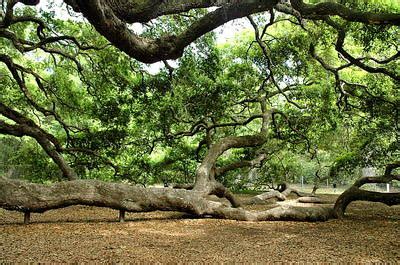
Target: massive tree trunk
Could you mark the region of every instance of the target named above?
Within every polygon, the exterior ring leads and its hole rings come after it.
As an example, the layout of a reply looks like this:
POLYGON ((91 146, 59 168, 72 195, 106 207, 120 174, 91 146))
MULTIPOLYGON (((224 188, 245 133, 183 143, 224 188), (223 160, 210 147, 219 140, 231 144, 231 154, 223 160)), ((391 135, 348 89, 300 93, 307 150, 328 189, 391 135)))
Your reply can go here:
POLYGON ((394 180, 400 180, 400 175, 391 174, 395 169, 400 167, 400 161, 387 165, 384 176, 378 177, 365 177, 361 178, 355 182, 352 186, 340 195, 335 204, 334 208, 335 216, 339 218, 343 218, 347 207, 351 202, 356 201, 363 201, 380 202, 385 204, 389 206, 398 205, 400 204, 400 193, 384 193, 369 191, 361 189, 364 184, 373 183, 388 183, 394 180))

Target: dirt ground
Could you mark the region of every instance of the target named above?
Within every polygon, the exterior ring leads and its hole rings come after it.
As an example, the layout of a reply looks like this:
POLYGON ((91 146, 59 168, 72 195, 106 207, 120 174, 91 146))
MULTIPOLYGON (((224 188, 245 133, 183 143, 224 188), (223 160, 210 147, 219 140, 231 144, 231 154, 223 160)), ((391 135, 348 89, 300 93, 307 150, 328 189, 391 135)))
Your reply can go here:
MULTIPOLYGON (((117 223, 118 212, 107 209, 88 207, 72 207, 48 212, 44 214, 33 214, 31 225, 22 225, 23 217, 21 213, 10 212, 0 209, 0 263, 25 263, 29 262, 52 263, 156 263, 260 263, 283 262, 343 262, 372 263, 379 262, 400 263, 400 206, 390 207, 377 203, 357 202, 349 206, 347 218, 343 220, 333 220, 317 223, 295 222, 244 222, 209 219, 194 219, 190 216, 169 212, 135 213, 127 214, 127 223, 117 223)), ((334 200, 335 196, 325 196, 325 199, 334 200)))

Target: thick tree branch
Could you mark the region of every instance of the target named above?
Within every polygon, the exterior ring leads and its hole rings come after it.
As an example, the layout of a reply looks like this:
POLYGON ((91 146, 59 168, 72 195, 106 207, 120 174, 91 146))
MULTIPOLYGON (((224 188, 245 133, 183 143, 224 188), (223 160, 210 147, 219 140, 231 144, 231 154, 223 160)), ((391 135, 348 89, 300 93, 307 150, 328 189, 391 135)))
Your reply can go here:
MULTIPOLYGON (((121 2, 94 0, 89 0, 81 1, 77 0, 72 4, 78 6, 79 10, 99 32, 118 48, 137 60, 147 63, 153 63, 159 61, 178 58, 182 55, 184 48, 200 37, 227 22, 234 19, 243 17, 253 13, 269 10, 277 2, 274 0, 258 2, 260 1, 242 2, 223 6, 205 15, 196 21, 180 34, 176 36, 170 35, 164 36, 159 39, 150 39, 139 36, 131 31, 123 20, 117 16, 122 14, 119 14, 113 10, 113 5, 118 6, 121 2)), ((70 4, 71 0, 66 2, 70 4)))
POLYGON ((400 175, 391 174, 394 170, 400 167, 400 161, 387 165, 385 171, 385 175, 378 177, 364 177, 359 179, 348 189, 340 195, 335 204, 334 209, 335 215, 340 218, 344 217, 345 211, 347 207, 351 202, 360 200, 365 201, 380 202, 385 204, 389 206, 396 205, 400 205, 400 193, 386 193, 374 192, 361 189, 362 186, 369 183, 389 183, 393 180, 397 180, 400 181, 400 175))
MULTIPOLYGON (((238 136, 234 136, 226 137, 211 145, 206 155, 201 164, 198 168, 196 174, 195 190, 210 190, 210 183, 213 183, 215 180, 215 170, 217 159, 226 151, 233 148, 255 147, 263 145, 267 141, 268 137, 268 132, 263 126, 260 130, 260 133, 254 135, 238 136)), ((270 123, 272 114, 273 114, 274 110, 265 110, 263 117, 264 120, 263 124, 270 123)))
POLYGON ((34 121, 24 116, 18 112, 8 107, 0 102, 0 114, 17 123, 18 124, 12 125, 0 120, 0 133, 7 134, 19 137, 25 136, 29 136, 35 139, 45 151, 52 159, 58 166, 62 172, 64 177, 69 180, 75 180, 78 178, 75 172, 68 164, 59 152, 61 148, 60 144, 56 138, 52 135, 46 132, 38 126, 36 125, 34 121))
POLYGON ((300 0, 291 0, 291 4, 293 8, 297 10, 303 17, 312 19, 315 18, 319 18, 325 16, 339 16, 344 19, 348 21, 355 22, 360 22, 366 24, 393 25, 400 25, 400 14, 392 13, 380 13, 366 12, 354 10, 347 7, 341 4, 333 2, 324 2, 316 4, 307 4, 300 0))
POLYGON ((16 180, 11 180, 0 177, 0 207, 5 209, 23 212, 28 215, 32 212, 41 213, 53 209, 63 208, 74 205, 84 205, 110 208, 122 211, 135 212, 146 212, 158 210, 165 211, 177 211, 189 213, 198 216, 210 216, 218 218, 247 221, 286 220, 309 221, 324 221, 333 217, 331 207, 321 206, 304 207, 294 206, 277 207, 266 211, 250 211, 240 208, 232 208, 219 202, 207 200, 202 192, 180 189, 172 189, 146 188, 118 183, 110 183, 94 180, 82 180, 56 183, 48 186, 28 183, 16 180))
POLYGON ((219 176, 225 174, 229 171, 230 171, 241 168, 247 167, 251 167, 260 166, 262 162, 267 158, 266 154, 261 154, 252 160, 244 160, 233 163, 217 168, 216 168, 215 172, 215 176, 219 176))

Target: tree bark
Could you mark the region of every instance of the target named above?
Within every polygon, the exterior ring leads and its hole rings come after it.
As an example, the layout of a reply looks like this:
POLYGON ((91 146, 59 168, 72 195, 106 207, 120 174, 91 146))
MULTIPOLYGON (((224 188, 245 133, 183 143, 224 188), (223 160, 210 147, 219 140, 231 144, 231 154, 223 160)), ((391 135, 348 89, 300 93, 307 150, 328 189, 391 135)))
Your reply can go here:
POLYGON ((206 194, 197 191, 191 190, 164 188, 145 188, 119 183, 111 183, 94 180, 81 180, 62 182, 49 185, 32 184, 23 181, 0 178, 0 207, 9 210, 33 213, 42 213, 46 211, 76 205, 81 205, 105 207, 128 212, 146 212, 158 210, 165 211, 178 211, 192 214, 198 216, 208 216, 219 218, 247 221, 284 220, 309 221, 324 221, 333 217, 332 207, 320 206, 304 207, 292 206, 281 206, 265 211, 251 211, 240 208, 235 208, 227 206, 222 203, 208 200, 206 194))
POLYGON ((339 196, 335 204, 334 209, 335 214, 339 218, 343 218, 345 214, 345 210, 350 203, 354 201, 361 201, 380 202, 390 206, 396 205, 400 205, 400 193, 383 193, 364 190, 360 189, 357 187, 351 187, 339 196))
POLYGON ((218 158, 226 151, 230 149, 235 148, 254 147, 259 146, 265 143, 267 139, 265 135, 261 134, 252 135, 233 137, 226 137, 211 146, 196 173, 196 181, 194 189, 197 190, 208 190, 210 187, 210 183, 215 180, 216 170, 215 165, 218 158))
MULTIPOLYGON (((261 194, 255 196, 250 199, 247 203, 250 204, 262 204, 271 199, 275 199, 279 201, 285 201, 290 194, 293 193, 301 198, 306 195, 298 191, 289 187, 286 183, 284 183, 278 185, 278 189, 274 190, 270 190, 261 194)), ((311 200, 313 199, 304 200, 305 203, 319 203, 318 198, 314 197, 311 197, 316 199, 312 202, 311 200)), ((303 197, 306 198, 312 198, 310 197, 303 197)), ((298 202, 302 202, 304 201, 300 201, 298 202)))
MULTIPOLYGON (((109 0, 105 1, 95 0, 63 0, 77 12, 81 12, 96 29, 99 33, 109 40, 113 45, 131 57, 146 63, 152 63, 164 60, 175 59, 181 57, 185 48, 203 35, 213 30, 229 21, 255 13, 270 10, 277 2, 277 0, 268 0, 262 1, 254 0, 238 1, 234 4, 226 4, 219 8, 206 14, 191 24, 188 28, 178 35, 165 35, 156 39, 152 39, 139 36, 130 30, 127 23, 142 22, 167 14, 173 13, 177 13, 195 8, 207 6, 220 6, 219 1, 211 1, 211 3, 202 0, 194 1, 182 10, 175 7, 184 4, 185 0, 180 3, 169 4, 164 1, 123 1, 109 0)), ((222 1, 228 3, 232 1, 222 1)))
POLYGON ((385 174, 380 177, 364 177, 357 180, 353 185, 340 195, 335 204, 334 209, 335 216, 339 218, 343 218, 345 214, 346 209, 349 204, 354 201, 363 201, 380 202, 385 204, 389 206, 398 205, 400 204, 400 193, 384 193, 362 190, 361 188, 364 184, 373 183, 388 183, 393 180, 397 180, 400 181, 400 175, 393 175, 392 172, 396 169, 400 167, 400 161, 387 165, 385 170, 385 174))
POLYGON ((266 202, 267 201, 271 199, 275 199, 279 201, 284 201, 286 200, 286 196, 282 195, 279 191, 273 190, 266 192, 255 196, 250 199, 247 203, 248 204, 265 204, 266 202))
POLYGON ((296 200, 297 202, 302 203, 311 203, 324 204, 328 203, 317 197, 307 196, 303 197, 301 197, 296 200))
POLYGON ((287 13, 298 13, 304 18, 315 20, 331 16, 339 16, 348 21, 361 22, 367 24, 400 25, 400 15, 395 13, 391 14, 364 12, 353 10, 341 4, 327 2, 316 4, 306 4, 299 0, 293 1, 288 4, 281 4, 276 0, 193 0, 189 1, 179 0, 132 0, 128 1, 116 0, 63 0, 77 12, 82 13, 95 28, 101 34, 115 46, 133 58, 146 63, 153 63, 159 61, 179 58, 183 53, 183 49, 200 37, 229 21, 260 12, 268 11, 278 5, 283 6, 278 10, 293 10, 287 13), (191 9, 215 7, 218 9, 211 11, 195 21, 178 35, 164 35, 157 39, 152 39, 139 36, 129 29, 128 24, 137 22, 144 23, 161 16, 186 12, 191 9))

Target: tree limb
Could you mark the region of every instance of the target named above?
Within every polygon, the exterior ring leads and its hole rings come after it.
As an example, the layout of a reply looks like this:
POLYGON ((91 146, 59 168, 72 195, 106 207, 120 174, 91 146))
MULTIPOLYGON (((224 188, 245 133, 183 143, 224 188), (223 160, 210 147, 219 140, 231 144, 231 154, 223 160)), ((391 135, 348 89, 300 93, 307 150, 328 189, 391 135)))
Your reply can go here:
POLYGON ((388 183, 393 180, 397 180, 400 181, 400 175, 396 175, 392 174, 392 171, 400 167, 400 161, 389 164, 386 167, 384 175, 379 177, 364 177, 359 179, 348 189, 340 195, 335 204, 334 209, 335 215, 340 218, 343 218, 347 207, 351 202, 360 200, 365 201, 380 202, 385 204, 389 206, 396 205, 400 205, 400 193, 386 193, 374 192, 360 189, 362 186, 369 183, 388 183))
POLYGON ((146 212, 158 210, 165 211, 177 211, 189 213, 198 216, 209 216, 217 218, 248 221, 286 220, 309 221, 325 221, 333 217, 331 207, 321 206, 304 207, 292 206, 280 206, 264 211, 251 211, 240 208, 232 208, 219 202, 207 200, 202 192, 191 190, 163 188, 146 188, 118 183, 111 183, 94 180, 81 180, 57 183, 50 185, 33 184, 22 181, 7 179, 0 177, 0 208, 27 213, 28 215, 32 212, 41 213, 50 210, 76 205, 82 205, 104 207, 131 212, 146 212))
POLYGON ((307 4, 302 1, 304 0, 291 0, 291 4, 293 8, 297 10, 303 17, 312 19, 315 18, 319 18, 325 16, 339 16, 344 19, 348 21, 355 22, 360 22, 366 24, 389 25, 400 25, 400 14, 392 13, 380 13, 366 12, 354 10, 347 7, 341 4, 334 2, 324 2, 316 4, 307 4))

